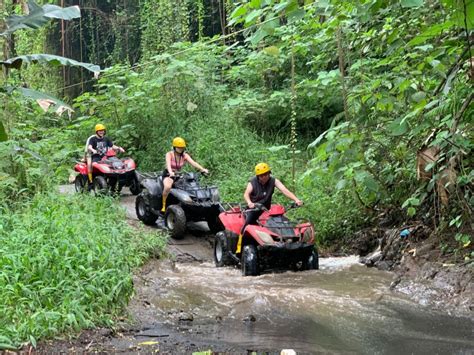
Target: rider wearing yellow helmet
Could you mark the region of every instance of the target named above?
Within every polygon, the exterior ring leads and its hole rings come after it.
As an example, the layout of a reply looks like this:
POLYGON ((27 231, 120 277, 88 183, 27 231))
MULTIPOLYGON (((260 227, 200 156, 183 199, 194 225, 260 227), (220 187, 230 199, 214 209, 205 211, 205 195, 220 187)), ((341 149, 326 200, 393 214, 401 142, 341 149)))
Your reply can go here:
POLYGON ((114 145, 112 141, 106 136, 106 127, 101 123, 95 124, 95 135, 90 136, 87 140, 86 145, 86 151, 88 171, 88 175, 89 183, 92 184, 92 163, 95 162, 100 161, 106 153, 109 148, 119 151, 124 152, 125 150, 121 147, 114 145))
POLYGON ((175 176, 175 172, 179 172, 186 163, 188 163, 195 168, 204 173, 207 174, 208 170, 203 167, 198 163, 191 158, 189 154, 185 152, 186 147, 186 143, 184 139, 180 137, 175 137, 172 142, 173 150, 167 152, 165 156, 166 168, 163 173, 163 183, 164 185, 162 199, 162 207, 161 212, 165 212, 166 208, 166 201, 174 181, 173 178, 175 176))
MULTIPOLYGON (((248 182, 247 187, 244 193, 244 198, 249 208, 251 209, 255 208, 256 203, 262 204, 266 209, 270 209, 273 194, 275 187, 281 191, 284 195, 295 202, 299 207, 304 203, 297 198, 294 194, 285 187, 281 181, 271 176, 271 171, 270 166, 266 163, 262 162, 255 166, 255 176, 248 182)), ((255 224, 258 218, 263 211, 257 210, 259 211, 250 211, 247 215, 243 229, 249 224, 255 224)))

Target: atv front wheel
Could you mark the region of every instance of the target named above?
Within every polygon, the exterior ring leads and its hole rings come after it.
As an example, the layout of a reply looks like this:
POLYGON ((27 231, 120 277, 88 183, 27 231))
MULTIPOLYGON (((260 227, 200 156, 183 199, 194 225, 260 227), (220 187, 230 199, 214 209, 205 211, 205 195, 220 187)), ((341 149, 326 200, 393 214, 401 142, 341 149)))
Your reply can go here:
POLYGON ((136 199, 135 204, 135 206, 136 214, 139 220, 140 220, 146 225, 154 226, 158 217, 157 215, 153 213, 148 203, 145 199, 143 195, 140 194, 136 199))
POLYGON ((94 179, 94 189, 97 195, 106 195, 109 191, 108 185, 106 180, 105 177, 101 176, 96 176, 94 179))
POLYGON ((186 230, 186 216, 184 210, 178 205, 171 205, 166 209, 165 218, 165 222, 168 229, 172 238, 176 239, 180 239, 184 238, 184 234, 186 230))
POLYGON ((317 251, 315 250, 314 249, 306 262, 306 270, 318 270, 319 268, 319 256, 317 251))
POLYGON ((242 276, 257 276, 259 272, 258 267, 258 257, 257 250, 255 245, 246 245, 243 250, 242 257, 242 276))
POLYGON ((227 234, 224 230, 215 234, 214 247, 214 258, 216 267, 220 267, 227 266, 234 264, 234 263, 229 253, 227 234))
POLYGON ((85 190, 86 185, 87 181, 87 178, 81 174, 77 175, 74 181, 75 189, 75 191, 79 193, 83 193, 85 190))

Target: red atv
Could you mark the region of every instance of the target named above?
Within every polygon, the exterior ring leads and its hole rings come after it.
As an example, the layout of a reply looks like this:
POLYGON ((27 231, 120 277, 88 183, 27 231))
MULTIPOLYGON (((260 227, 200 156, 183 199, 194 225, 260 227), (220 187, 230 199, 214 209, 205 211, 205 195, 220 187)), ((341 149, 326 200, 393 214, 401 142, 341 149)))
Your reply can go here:
POLYGON ((256 208, 244 210, 239 206, 231 206, 230 210, 222 212, 218 217, 226 230, 217 233, 215 237, 214 250, 214 258, 217 267, 240 264, 244 276, 254 276, 266 269, 278 267, 289 268, 295 270, 304 270, 319 269, 319 259, 314 240, 314 229, 311 223, 307 221, 292 222, 285 216, 286 210, 297 207, 294 203, 287 208, 281 205, 275 204, 268 210, 256 203, 256 208), (245 220, 245 213, 257 210, 264 210, 259 218, 256 225, 247 225, 243 233, 240 248, 239 245, 239 235, 245 220))
MULTIPOLYGON (((116 156, 116 152, 112 149, 108 149, 105 156, 99 161, 92 164, 93 172, 93 189, 98 193, 105 194, 109 192, 119 193, 123 186, 128 186, 133 195, 139 194, 141 189, 135 171, 136 165, 133 159, 129 158, 120 159, 116 156)), ((75 186, 76 192, 84 192, 87 187, 88 182, 87 167, 87 163, 83 161, 77 163, 74 167, 75 171, 79 172, 75 179, 75 186)))

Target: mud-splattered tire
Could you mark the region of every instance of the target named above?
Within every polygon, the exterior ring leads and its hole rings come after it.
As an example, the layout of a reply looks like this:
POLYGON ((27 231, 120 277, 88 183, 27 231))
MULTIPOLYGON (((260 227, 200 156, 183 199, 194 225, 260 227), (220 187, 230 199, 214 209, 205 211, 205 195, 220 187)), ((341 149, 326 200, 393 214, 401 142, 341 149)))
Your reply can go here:
POLYGON ((136 176, 136 174, 132 179, 129 189, 130 189, 130 191, 133 195, 137 195, 141 193, 142 189, 140 184, 136 176))
POLYGON ((96 176, 94 179, 94 189, 96 194, 99 195, 107 195, 109 192, 109 190, 107 182, 104 176, 96 176))
POLYGON ((186 218, 184 210, 178 205, 170 205, 166 210, 165 216, 165 220, 166 226, 172 238, 176 239, 180 239, 184 238, 184 234, 186 230, 186 218))
POLYGON ((242 270, 242 276, 256 276, 259 274, 258 259, 258 255, 256 247, 253 245, 246 245, 243 249, 241 266, 242 270))
POLYGON ((77 175, 74 181, 75 189, 75 190, 77 193, 81 193, 85 192, 87 181, 87 177, 81 174, 80 174, 78 175, 77 175))
POLYGON ((315 250, 313 250, 311 254, 308 258, 306 262, 306 270, 318 270, 319 268, 319 256, 317 251, 315 250))
POLYGON ((137 218, 147 225, 154 226, 158 217, 158 216, 153 213, 149 205, 143 195, 140 194, 136 199, 135 203, 135 207, 137 218))
POLYGON ((214 259, 216 267, 220 267, 227 266, 234 264, 232 257, 229 254, 230 251, 228 245, 227 233, 225 231, 221 231, 215 235, 214 244, 214 259))

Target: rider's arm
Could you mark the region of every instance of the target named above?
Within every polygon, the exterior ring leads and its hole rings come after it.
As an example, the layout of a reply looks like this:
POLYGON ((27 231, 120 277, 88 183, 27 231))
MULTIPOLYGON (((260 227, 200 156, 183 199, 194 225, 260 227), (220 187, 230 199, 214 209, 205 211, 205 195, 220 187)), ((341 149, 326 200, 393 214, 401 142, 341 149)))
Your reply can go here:
POLYGON ((187 161, 195 168, 202 172, 207 174, 208 172, 208 170, 203 167, 198 163, 192 159, 189 155, 190 154, 185 153, 184 155, 186 160, 187 161))
POLYGON ((115 151, 119 151, 123 153, 126 151, 121 147, 116 145, 112 145, 112 149, 117 150, 115 151))
POLYGON ((87 150, 89 153, 96 154, 97 152, 92 146, 90 143, 87 148, 87 150))
POLYGON ((290 191, 282 184, 280 180, 276 179, 275 180, 275 187, 276 187, 287 197, 292 200, 299 206, 300 206, 304 203, 300 200, 290 191))
POLYGON ((174 176, 174 173, 171 167, 171 155, 169 151, 165 156, 166 165, 166 169, 168 170, 170 176, 174 176))
POLYGON ((252 193, 253 189, 253 187, 251 183, 249 182, 244 193, 244 199, 246 202, 249 208, 254 208, 255 206, 253 202, 252 202, 250 198, 250 194, 252 193))

